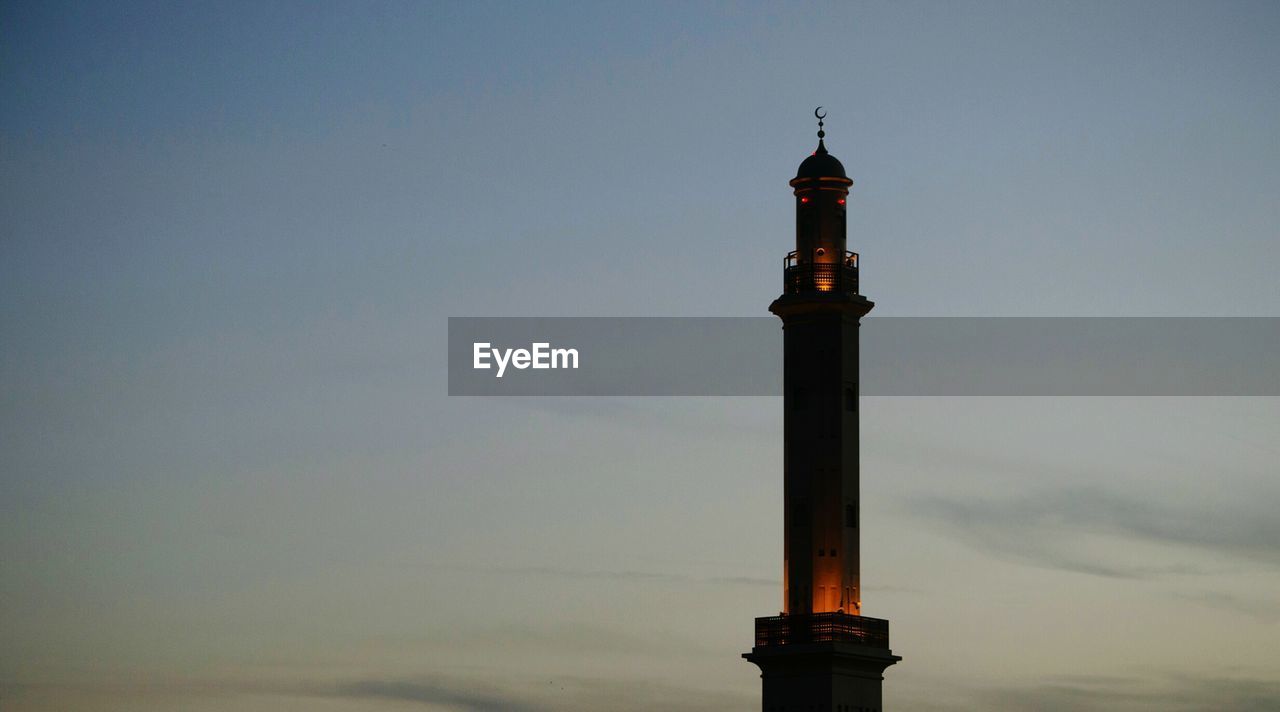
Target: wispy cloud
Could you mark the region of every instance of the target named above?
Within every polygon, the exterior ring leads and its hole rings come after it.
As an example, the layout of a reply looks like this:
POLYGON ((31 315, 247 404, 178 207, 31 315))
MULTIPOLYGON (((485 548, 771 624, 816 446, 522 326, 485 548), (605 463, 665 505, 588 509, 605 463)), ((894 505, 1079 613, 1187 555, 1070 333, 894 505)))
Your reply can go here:
POLYGON ((546 710, 581 712, 607 709, 616 712, 638 712, 659 709, 687 712, 719 712, 726 709, 746 708, 757 699, 755 689, 734 692, 703 689, 644 679, 563 676, 558 678, 499 688, 490 683, 469 679, 436 677, 420 680, 388 679, 362 679, 312 691, 311 694, 447 706, 470 712, 490 712, 500 710, 514 712, 542 712, 546 710))
POLYGON ((526 575, 581 579, 591 579, 636 582, 650 581, 654 582, 697 583, 762 586, 780 586, 780 579, 739 575, 709 576, 695 576, 671 572, 635 570, 615 570, 561 567, 553 566, 495 566, 485 567, 454 565, 438 565, 437 568, 456 569, 477 572, 510 575, 526 575))
POLYGON ((735 691, 713 690, 670 684, 655 680, 630 679, 574 678, 566 681, 565 689, 571 694, 565 697, 563 706, 557 704, 557 709, 585 712, 599 710, 611 710, 617 712, 649 712, 653 710, 668 710, 684 712, 721 712, 725 710, 748 709, 759 706, 759 691, 753 686, 747 690, 735 691))
POLYGON ((1033 709, 1039 712, 1095 712, 1105 710, 1180 712, 1205 712, 1227 710, 1234 712, 1269 712, 1280 708, 1280 681, 1254 678, 1178 676, 1151 680, 1132 678, 1087 678, 1065 677, 1049 679, 1039 684, 987 689, 976 694, 980 706, 993 709, 1033 709))
POLYGON ((434 629, 429 637, 425 635, 406 639, 433 647, 446 646, 452 649, 486 647, 510 650, 517 645, 537 654, 565 653, 598 655, 653 656, 671 656, 673 644, 677 646, 681 654, 721 654, 723 650, 707 644, 695 636, 682 636, 674 640, 671 632, 648 630, 636 633, 624 625, 602 626, 580 621, 540 620, 536 622, 504 622, 500 625, 434 629))
POLYGON ((1280 602, 1272 598, 1265 599, 1247 598, 1227 593, 1212 591, 1206 591, 1199 593, 1178 593, 1173 595, 1180 599, 1218 609, 1240 614, 1264 623, 1272 623, 1280 621, 1280 602))
POLYGON ((1160 566, 1135 566, 1103 562, 1073 550, 1073 534, 1091 534, 1147 541, 1177 547, 1207 550, 1230 557, 1280 565, 1280 520, 1262 506, 1235 505, 1229 510, 1215 502, 1198 499, 1177 503, 1126 496, 1095 487, 1049 489, 1000 499, 925 496, 909 500, 910 511, 938 523, 971 545, 1006 559, 1092 575, 1120 578, 1149 578, 1178 574, 1195 575, 1212 573, 1204 567, 1183 563, 1160 566))
POLYGON ((509 693, 485 690, 486 686, 475 683, 466 683, 437 681, 414 681, 369 679, 338 684, 333 689, 333 696, 413 702, 434 705, 446 705, 470 712, 540 712, 551 709, 509 693))
POLYGON ((615 712, 646 712, 657 709, 685 712, 719 712, 726 709, 746 709, 759 698, 757 689, 735 691, 699 688, 640 678, 568 676, 538 680, 503 674, 495 670, 490 678, 431 675, 410 678, 370 676, 337 681, 225 679, 197 680, 159 680, 113 683, 90 683, 0 684, 0 707, 4 700, 25 700, 40 709, 85 709, 128 704, 130 709, 173 709, 193 700, 222 700, 224 709, 275 709, 289 701, 299 708, 308 700, 361 700, 361 709, 447 709, 462 712, 592 712, 600 709, 615 712))

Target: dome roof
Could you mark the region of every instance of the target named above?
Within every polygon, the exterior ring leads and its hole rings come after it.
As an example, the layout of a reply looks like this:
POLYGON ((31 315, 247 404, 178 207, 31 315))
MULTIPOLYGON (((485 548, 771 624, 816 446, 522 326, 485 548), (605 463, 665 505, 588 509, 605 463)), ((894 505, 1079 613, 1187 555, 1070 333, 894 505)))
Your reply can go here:
POLYGON ((828 153, 821 138, 816 151, 802 162, 798 168, 796 178, 813 178, 828 177, 847 178, 844 167, 838 159, 828 153))

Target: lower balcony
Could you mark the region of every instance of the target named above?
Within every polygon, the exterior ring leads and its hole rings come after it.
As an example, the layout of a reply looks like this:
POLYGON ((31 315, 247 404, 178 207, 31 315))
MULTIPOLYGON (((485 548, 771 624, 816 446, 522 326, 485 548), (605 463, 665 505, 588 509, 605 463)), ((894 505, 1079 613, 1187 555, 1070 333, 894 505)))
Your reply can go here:
POLYGON ((885 649, 889 648, 889 620, 872 618, 837 612, 764 617, 755 619, 755 647, 762 647, 829 642, 845 642, 885 649))

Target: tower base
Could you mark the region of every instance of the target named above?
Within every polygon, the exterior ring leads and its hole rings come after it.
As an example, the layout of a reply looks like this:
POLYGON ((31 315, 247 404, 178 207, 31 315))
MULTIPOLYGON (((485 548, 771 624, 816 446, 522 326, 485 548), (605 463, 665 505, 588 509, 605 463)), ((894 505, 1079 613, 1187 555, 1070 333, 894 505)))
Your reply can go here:
POLYGON ((813 710, 836 712, 883 712, 882 683, 884 670, 902 659, 888 648, 886 621, 842 614, 807 615, 757 619, 757 645, 742 657, 760 667, 763 686, 762 712, 809 712, 813 710), (867 628, 877 628, 883 623, 884 636, 865 633, 867 628), (829 618, 835 618, 834 631, 829 618))

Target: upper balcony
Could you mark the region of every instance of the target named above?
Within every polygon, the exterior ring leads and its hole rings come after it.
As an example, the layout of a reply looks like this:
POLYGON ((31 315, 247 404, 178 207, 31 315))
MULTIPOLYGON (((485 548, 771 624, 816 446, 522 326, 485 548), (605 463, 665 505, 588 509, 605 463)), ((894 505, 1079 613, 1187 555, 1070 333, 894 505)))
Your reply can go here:
POLYGON ((858 254, 846 251, 842 260, 825 261, 819 249, 814 255, 809 255, 802 261, 794 250, 787 255, 784 262, 784 294, 799 294, 817 292, 829 292, 849 294, 858 294, 858 254))

